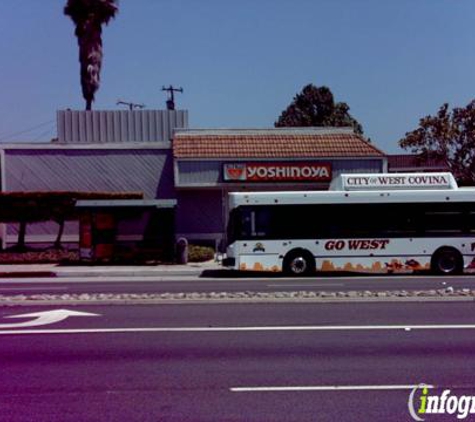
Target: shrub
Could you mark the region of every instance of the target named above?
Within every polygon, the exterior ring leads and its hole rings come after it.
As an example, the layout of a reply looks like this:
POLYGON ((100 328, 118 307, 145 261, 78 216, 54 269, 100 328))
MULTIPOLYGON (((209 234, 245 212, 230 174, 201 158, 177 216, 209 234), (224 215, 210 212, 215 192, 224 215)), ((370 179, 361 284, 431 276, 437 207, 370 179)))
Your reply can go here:
POLYGON ((67 262, 76 264, 79 263, 79 252, 75 250, 55 250, 49 249, 47 250, 33 250, 22 253, 17 253, 9 251, 4 251, 0 252, 0 264, 28 264, 51 263, 67 262))
POLYGON ((188 250, 188 261, 191 262, 203 262, 208 261, 214 259, 214 249, 210 247, 193 245, 189 245, 188 250))

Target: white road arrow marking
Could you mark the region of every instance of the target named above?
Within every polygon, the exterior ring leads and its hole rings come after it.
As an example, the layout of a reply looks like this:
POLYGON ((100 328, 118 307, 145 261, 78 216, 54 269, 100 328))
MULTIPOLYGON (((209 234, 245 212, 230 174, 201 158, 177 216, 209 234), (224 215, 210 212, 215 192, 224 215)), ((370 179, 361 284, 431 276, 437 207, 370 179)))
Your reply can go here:
POLYGON ((52 310, 26 314, 16 315, 10 315, 5 318, 36 318, 32 320, 14 323, 0 323, 0 329, 15 328, 27 327, 40 326, 52 324, 62 321, 72 316, 99 316, 99 314, 75 311, 64 309, 60 309, 56 310, 52 310))

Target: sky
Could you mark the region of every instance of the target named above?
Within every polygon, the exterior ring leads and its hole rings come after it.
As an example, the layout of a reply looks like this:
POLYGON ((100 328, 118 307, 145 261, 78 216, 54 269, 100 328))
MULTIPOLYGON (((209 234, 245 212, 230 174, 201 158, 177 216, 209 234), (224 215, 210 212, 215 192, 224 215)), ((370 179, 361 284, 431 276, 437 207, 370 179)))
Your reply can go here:
MULTIPOLYGON (((475 96, 475 0, 132 0, 119 0, 119 15, 103 31, 104 57, 100 86, 93 109, 121 109, 116 103, 118 99, 145 104, 148 109, 165 109, 166 94, 160 90, 165 84, 184 88, 183 94, 176 94, 177 109, 188 109, 191 128, 270 128, 296 94, 308 83, 331 88, 336 100, 346 102, 350 107, 350 113, 363 125, 365 136, 386 153, 404 153, 396 144, 407 132, 416 129, 420 118, 435 113, 446 101, 453 107, 466 106, 475 96)), ((47 142, 56 135, 56 111, 62 109, 85 109, 79 79, 78 49, 72 21, 63 14, 64 0, 0 0, 0 142, 47 142)))

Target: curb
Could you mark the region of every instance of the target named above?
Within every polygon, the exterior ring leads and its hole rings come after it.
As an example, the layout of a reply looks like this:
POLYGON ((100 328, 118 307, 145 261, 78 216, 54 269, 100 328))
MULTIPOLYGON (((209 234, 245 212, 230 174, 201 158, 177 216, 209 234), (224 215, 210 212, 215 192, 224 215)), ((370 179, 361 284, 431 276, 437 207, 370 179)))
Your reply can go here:
POLYGON ((2 278, 60 278, 74 278, 107 277, 181 277, 192 276, 197 277, 201 276, 204 271, 202 268, 192 268, 188 269, 158 269, 154 270, 146 269, 142 270, 138 269, 124 270, 114 270, 88 269, 83 271, 77 270, 72 270, 70 271, 61 269, 45 270, 8 270, 0 271, 0 282, 2 278))

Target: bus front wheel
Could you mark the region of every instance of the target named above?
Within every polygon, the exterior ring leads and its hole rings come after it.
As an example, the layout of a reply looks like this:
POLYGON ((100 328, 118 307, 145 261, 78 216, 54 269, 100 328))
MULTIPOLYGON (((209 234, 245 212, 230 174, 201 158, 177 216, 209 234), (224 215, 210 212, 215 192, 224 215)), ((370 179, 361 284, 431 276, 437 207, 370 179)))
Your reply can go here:
POLYGON ((313 274, 315 271, 316 264, 313 255, 309 251, 305 250, 295 250, 288 253, 284 259, 283 266, 284 273, 288 275, 297 276, 303 276, 313 274))
POLYGON ((441 275, 450 275, 461 274, 463 271, 463 260, 462 256, 459 251, 454 248, 448 247, 443 247, 436 251, 433 256, 431 262, 431 268, 434 273, 441 275))

